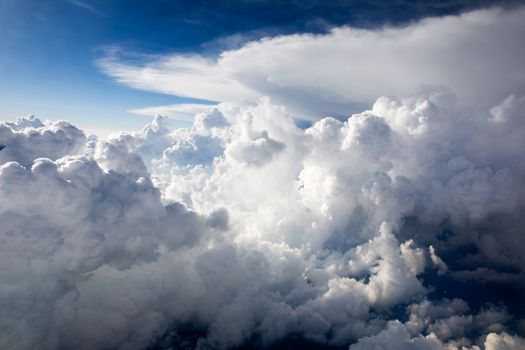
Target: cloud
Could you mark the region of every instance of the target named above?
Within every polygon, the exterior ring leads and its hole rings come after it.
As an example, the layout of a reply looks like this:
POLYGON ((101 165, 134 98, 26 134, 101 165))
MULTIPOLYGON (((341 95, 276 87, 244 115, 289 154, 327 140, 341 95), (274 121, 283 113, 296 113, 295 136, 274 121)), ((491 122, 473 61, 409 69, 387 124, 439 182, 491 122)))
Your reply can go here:
POLYGON ((136 109, 128 111, 135 114, 150 116, 161 115, 170 117, 179 120, 189 121, 193 121, 194 116, 199 113, 203 112, 214 107, 214 105, 204 104, 177 104, 173 105, 157 106, 136 109))
POLYGON ((435 249, 432 245, 430 246, 429 247, 429 251, 431 259, 432 262, 438 271, 438 273, 443 274, 447 272, 448 271, 448 267, 444 261, 436 254, 435 249))
POLYGON ((212 60, 195 55, 189 56, 158 57, 149 67, 126 65, 119 64, 120 49, 114 49, 107 51, 108 55, 98 60, 97 64, 105 73, 115 77, 118 82, 135 88, 187 97, 196 97, 202 99, 214 101, 235 100, 239 98, 250 98, 256 96, 238 82, 233 81, 227 74, 214 64, 212 60))
POLYGON ((65 121, 49 122, 43 122, 31 115, 26 118, 20 118, 15 122, 6 122, 0 123, 0 138, 2 141, 3 148, 0 154, 0 164, 10 161, 15 161, 26 166, 30 165, 35 158, 44 157, 55 160, 69 154, 81 153, 86 143, 86 135, 79 129, 65 121))
POLYGON ((107 16, 107 14, 91 5, 83 1, 75 0, 68 0, 69 3, 75 6, 83 9, 94 14, 101 16, 107 16))
POLYGON ((494 350, 498 349, 511 350, 523 348, 525 345, 525 339, 518 336, 512 336, 506 333, 499 334, 491 333, 487 336, 485 343, 485 350, 494 350))
MULTIPOLYGON (((217 62, 191 56, 159 59, 146 68, 123 66, 111 56, 99 63, 130 85, 174 93, 202 93, 202 97, 232 99, 198 112, 190 129, 172 129, 168 117, 158 115, 140 131, 115 135, 101 141, 66 122, 49 122, 30 117, 0 125, 0 218, 0 315, 0 347, 14 349, 129 349, 164 348, 226 349, 244 347, 270 348, 290 344, 345 347, 352 349, 475 349, 518 348, 523 346, 524 244, 522 237, 525 184, 523 100, 518 69, 511 79, 497 60, 484 57, 465 63, 487 48, 504 49, 515 44, 523 25, 516 20, 523 10, 511 12, 487 10, 423 21, 405 27, 371 31, 341 28, 324 35, 299 35, 265 39, 223 54, 217 62), (338 108, 355 100, 369 101, 371 107, 344 118, 323 118, 303 129, 294 122, 297 109, 308 110, 312 116, 328 105, 338 108), (434 85, 439 72, 452 86, 405 94, 418 79, 434 85), (465 79, 480 67, 488 69, 483 76, 465 79), (457 52, 455 63, 436 52, 457 52), (347 63, 346 57, 355 57, 363 72, 347 63), (378 68, 379 54, 393 65, 378 68), (315 76, 318 87, 301 93, 315 76), (363 84, 359 74, 370 75, 369 84, 363 84), (446 60, 448 71, 434 60, 446 60), (344 84, 334 79, 336 67, 344 84), (294 86, 294 94, 287 94, 286 86, 294 86), (480 84, 493 78, 494 85, 480 84), (350 71, 355 79, 343 79, 350 71), (358 55, 367 48, 369 56, 358 55), (471 91, 458 82, 470 84, 471 91)), ((506 69, 520 67, 515 48, 503 54, 506 69)))
POLYGON ((181 96, 220 101, 239 101, 269 95, 276 103, 285 105, 294 116, 317 120, 326 115, 342 115, 357 111, 373 102, 378 96, 414 94, 438 87, 446 87, 456 91, 461 108, 483 113, 510 94, 525 95, 523 71, 525 52, 522 43, 525 30, 522 19, 525 11, 523 7, 515 7, 509 10, 495 8, 469 12, 456 16, 429 18, 401 27, 388 27, 377 29, 358 29, 350 27, 338 27, 325 34, 305 34, 285 35, 248 42, 239 48, 221 52, 216 58, 174 53, 154 56, 141 56, 139 63, 127 60, 125 52, 113 50, 96 62, 101 70, 122 84, 135 88, 181 96))
POLYGON ((18 349, 35 348, 145 348, 153 342, 170 342, 174 348, 186 343, 195 348, 232 348, 248 344, 267 348, 293 337, 315 344, 368 348, 380 344, 419 348, 476 347, 481 336, 490 344, 519 344, 520 338, 512 338, 512 315, 505 308, 472 298, 475 308, 469 308, 470 298, 448 300, 446 285, 434 284, 436 272, 444 271, 458 283, 489 283, 475 276, 490 268, 490 284, 523 280, 523 243, 520 239, 521 215, 524 165, 521 159, 525 129, 519 119, 520 98, 506 98, 488 110, 498 111, 497 123, 490 113, 478 118, 463 118, 449 90, 415 96, 378 98, 371 109, 351 116, 345 121, 325 118, 306 129, 299 129, 287 109, 266 98, 247 103, 223 103, 196 116, 192 128, 172 130, 166 117, 158 116, 140 131, 97 141, 66 122, 44 122, 32 117, 2 124, 7 152, 0 169, 2 264, 9 267, 0 274, 5 333, 0 339, 2 346, 18 349), (482 140, 507 135, 508 142, 488 145, 482 140), (444 238, 435 232, 449 224, 455 232, 444 238), (455 252, 465 245, 478 247, 467 256, 455 252), (399 316, 392 310, 406 310, 407 319, 399 316))
MULTIPOLYGON (((162 205, 159 192, 147 177, 138 177, 135 166, 122 164, 137 162, 141 159, 106 151, 108 145, 104 142, 102 164, 111 171, 105 172, 93 158, 82 156, 66 156, 55 161, 45 158, 37 158, 29 168, 13 161, 0 165, 0 215, 2 222, 0 236, 2 240, 1 261, 5 268, 0 276, 2 301, 0 308, 2 314, 0 344, 2 348, 28 349, 33 348, 52 349, 65 347, 72 341, 76 347, 93 348, 104 347, 103 343, 97 343, 96 334, 87 332, 83 335, 94 337, 81 346, 77 342, 83 336, 73 339, 67 335, 82 319, 83 312, 92 313, 96 302, 82 309, 83 292, 81 285, 100 269, 112 268, 121 271, 141 263, 154 261, 158 258, 160 249, 171 250, 195 245, 206 231, 220 226, 208 224, 205 217, 201 217, 181 205, 162 205)), ((115 298, 116 294, 107 294, 108 299, 115 298)), ((119 326, 115 323, 111 329, 119 326)))
MULTIPOLYGON (((462 342, 443 342, 433 333, 426 336, 419 335, 415 337, 411 337, 410 335, 401 323, 397 321, 390 322, 387 328, 376 336, 363 338, 357 344, 350 346, 350 350, 361 350, 384 349, 388 350, 405 349, 411 349, 460 350, 477 350, 482 349, 478 346, 462 342)), ((518 336, 512 336, 504 332, 500 334, 494 333, 488 334, 482 348, 486 350, 505 349, 520 349, 525 343, 523 343, 524 339, 518 336)))
POLYGON ((349 350, 367 350, 378 349, 378 348, 390 350, 399 349, 411 349, 409 350, 424 349, 442 350, 446 348, 439 339, 434 335, 422 336, 411 338, 409 333, 406 331, 401 323, 394 321, 389 324, 387 329, 375 336, 361 339, 357 344, 351 346, 349 350))
POLYGON ((285 148, 285 144, 281 143, 270 138, 265 130, 264 131, 257 135, 252 135, 253 139, 237 140, 229 146, 226 152, 231 158, 249 165, 257 166, 261 166, 270 161, 274 156, 276 154, 280 152, 285 148))

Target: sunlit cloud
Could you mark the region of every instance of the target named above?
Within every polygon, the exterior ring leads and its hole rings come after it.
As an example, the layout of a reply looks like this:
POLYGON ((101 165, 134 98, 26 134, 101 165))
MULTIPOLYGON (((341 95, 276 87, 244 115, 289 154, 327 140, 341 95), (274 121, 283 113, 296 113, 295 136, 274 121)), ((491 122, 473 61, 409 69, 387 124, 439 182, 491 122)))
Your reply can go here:
POLYGON ((426 19, 406 26, 370 30, 341 27, 322 35, 302 34, 266 38, 248 43, 237 49, 222 52, 216 57, 205 57, 198 55, 181 55, 176 53, 142 58, 140 63, 129 62, 114 53, 97 60, 101 70, 123 84, 134 88, 182 96, 218 101, 239 101, 268 95, 275 101, 286 106, 297 117, 317 119, 322 116, 344 114, 369 106, 378 95, 394 95, 423 92, 435 88, 449 88, 457 94, 462 107, 469 109, 474 105, 479 107, 477 111, 485 110, 512 93, 521 94, 525 92, 524 73, 525 49, 521 42, 525 32, 523 21, 525 10, 521 8, 506 11, 497 8, 470 12, 462 15, 426 19))
MULTIPOLYGON (((19 350, 95 349, 256 349, 321 348, 416 350, 519 350, 525 347, 525 263, 523 231, 525 224, 525 56, 525 6, 505 10, 495 8, 371 29, 337 26, 327 33, 282 35, 251 41, 213 56, 197 53, 140 53, 115 44, 105 46, 95 65, 124 87, 189 98, 178 104, 144 102, 144 107, 128 109, 130 113, 153 117, 142 129, 99 137, 65 120, 52 121, 30 116, 0 123, 0 348, 19 350), (173 128, 172 118, 188 122, 185 128, 173 128), (298 118, 309 118, 312 123, 298 125, 298 118)), ((91 11, 88 3, 73 1, 75 5, 91 11)))
POLYGON ((170 117, 174 119, 185 121, 193 121, 196 114, 203 112, 212 108, 217 105, 203 104, 175 104, 173 105, 155 106, 136 109, 130 110, 129 112, 140 115, 149 116, 161 115, 170 117))

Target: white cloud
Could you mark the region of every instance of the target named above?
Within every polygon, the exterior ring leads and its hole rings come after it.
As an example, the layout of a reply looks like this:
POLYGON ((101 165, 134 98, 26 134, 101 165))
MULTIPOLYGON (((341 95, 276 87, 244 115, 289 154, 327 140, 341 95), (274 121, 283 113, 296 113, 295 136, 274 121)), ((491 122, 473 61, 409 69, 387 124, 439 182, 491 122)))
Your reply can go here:
POLYGON ((420 334, 412 337, 403 324, 398 321, 391 321, 385 330, 374 336, 362 338, 357 344, 350 346, 349 350, 373 350, 377 349, 392 350, 402 349, 413 350, 419 349, 424 350, 430 349, 441 350, 515 350, 523 348, 525 344, 525 339, 518 336, 512 336, 504 332, 500 333, 489 333, 485 341, 482 346, 474 345, 465 339, 457 341, 444 342, 434 333, 424 336, 420 334))
POLYGON ((107 16, 106 13, 103 12, 99 10, 93 6, 83 1, 75 0, 68 0, 69 3, 73 5, 88 11, 94 14, 101 16, 107 16))
POLYGON ((432 264, 457 282, 511 284, 521 289, 525 263, 522 234, 525 187, 523 96, 518 46, 499 52, 505 60, 484 57, 488 50, 505 50, 515 44, 524 26, 517 19, 524 12, 489 10, 415 23, 407 27, 372 31, 339 28, 326 35, 299 35, 260 40, 222 55, 217 62, 193 56, 162 57, 144 67, 123 65, 112 56, 99 63, 124 83, 136 87, 218 100, 254 99, 224 102, 198 113, 190 129, 171 129, 168 117, 158 116, 139 132, 117 134, 101 142, 66 122, 44 122, 32 117, 0 125, 0 206, 0 330, 0 347, 14 349, 101 348, 142 349, 167 331, 174 348, 185 344, 198 349, 227 349, 245 345, 270 346, 290 337, 354 349, 488 349, 522 347, 523 339, 513 334, 512 309, 478 304, 483 295, 477 295, 471 311, 468 299, 442 299, 447 287, 435 283, 432 264), (371 108, 341 121, 325 117, 306 129, 297 128, 292 117, 301 109, 316 117, 328 105, 345 112, 354 101, 370 102, 371 108), (408 91, 420 83, 443 84, 456 88, 397 96, 373 96, 408 91), (449 236, 441 237, 442 227, 451 227, 449 236), (407 322, 397 320, 406 308, 407 322), (469 248, 469 255, 456 249, 469 248), (273 98, 256 98, 263 93, 273 98), (437 54, 455 52, 450 57, 437 54))
POLYGON ((525 50, 521 40, 525 35, 524 8, 519 7, 504 11, 496 8, 465 13, 460 15, 427 19, 401 27, 389 27, 371 30, 346 27, 334 28, 327 34, 302 34, 279 36, 246 43, 241 48, 221 52, 216 59, 193 55, 172 54, 142 58, 144 63, 131 63, 121 58, 117 49, 98 61, 99 68, 121 83, 136 88, 182 96, 221 101, 240 101, 266 95, 277 103, 285 105, 295 117, 318 119, 329 114, 345 114, 358 111, 364 105, 369 105, 380 95, 405 95, 423 91, 431 87, 448 87, 456 92, 462 109, 486 112, 491 107, 512 93, 525 95, 524 61, 525 50))
POLYGON ((285 148, 285 144, 281 143, 270 138, 267 132, 264 131, 257 135, 252 135, 253 139, 240 139, 231 143, 226 151, 228 156, 238 161, 254 166, 261 166, 270 161, 271 161, 275 154, 277 154, 285 148))
POLYGON ((239 98, 252 98, 256 94, 250 93, 247 88, 238 82, 232 80, 220 67, 216 66, 212 60, 197 55, 189 56, 179 55, 164 57, 155 56, 156 60, 146 67, 126 65, 121 65, 118 60, 119 49, 109 50, 110 55, 98 60, 98 64, 104 72, 115 77, 121 83, 136 88, 186 97, 195 97, 212 101, 235 100, 239 98))
POLYGON ((448 267, 444 261, 436 254, 435 249, 432 245, 430 246, 429 247, 429 251, 432 263, 436 269, 437 269, 439 274, 443 274, 447 272, 448 271, 448 267))
MULTIPOLYGON (((430 261, 437 263, 435 250, 428 255, 423 248, 432 245, 441 252, 451 248, 435 237, 435 228, 446 221, 458 229, 454 241, 478 246, 478 253, 470 256, 467 267, 493 266, 494 280, 522 277, 523 245, 516 227, 521 227, 521 197, 515 195, 525 171, 521 158, 525 130, 517 119, 513 100, 504 99, 497 124, 488 113, 483 119, 462 118, 455 108, 449 93, 431 93, 415 97, 378 99, 371 110, 353 115, 348 120, 322 119, 306 130, 297 127, 286 109, 265 98, 249 103, 224 103, 195 117, 193 128, 172 130, 166 117, 158 116, 141 131, 99 141, 64 122, 44 123, 32 118, 0 125, 8 137, 3 150, 16 149, 0 167, 0 231, 2 264, 9 267, 0 274, 2 299, 9 302, 0 305, 6 331, 0 338, 1 347, 24 349, 39 347, 43 349, 66 348, 97 349, 102 347, 140 349, 165 330, 191 324, 202 332, 197 346, 226 349, 257 339, 260 345, 270 345, 291 335, 320 343, 360 348, 385 343, 408 347, 475 347, 471 334, 487 335, 488 341, 499 342, 511 319, 505 310, 488 307, 474 314, 463 301, 424 302, 424 298, 433 286, 424 287, 421 279, 430 261), (392 308, 411 303, 408 323, 391 322, 392 308), (417 233, 403 240, 406 217, 424 224, 417 233), (508 143, 488 145, 480 141, 491 135, 506 134, 513 129, 508 143), (504 223, 481 235, 472 234, 472 227, 490 225, 493 220, 504 223), (502 260, 506 269, 497 271, 502 260)), ((473 271, 457 270, 450 265, 449 274, 460 280, 473 271)))
POLYGON ((83 151, 86 141, 86 137, 82 131, 74 126, 64 121, 50 122, 43 122, 31 115, 26 118, 20 118, 15 122, 4 122, 0 123, 0 138, 1 142, 5 147, 0 154, 0 164, 10 161, 15 161, 27 166, 31 165, 33 160, 40 157, 44 157, 52 159, 57 159, 69 154, 75 154, 83 151))
POLYGON ((490 333, 487 337, 485 343, 485 350, 516 350, 521 349, 525 347, 525 339, 521 337, 517 336, 512 336, 504 332, 500 334, 490 333))
POLYGON ((357 344, 350 346, 350 350, 371 350, 375 349, 394 350, 400 349, 415 350, 424 350, 428 349, 435 350, 444 350, 446 349, 444 345, 436 336, 432 334, 428 336, 420 336, 412 338, 401 323, 397 321, 390 322, 387 328, 380 333, 374 336, 361 339, 357 344))
POLYGON ((175 104, 173 105, 155 106, 136 109, 130 110, 129 112, 136 114, 148 116, 154 116, 158 115, 167 116, 176 119, 186 121, 193 121, 194 116, 199 113, 206 111, 215 107, 214 105, 204 104, 175 104))

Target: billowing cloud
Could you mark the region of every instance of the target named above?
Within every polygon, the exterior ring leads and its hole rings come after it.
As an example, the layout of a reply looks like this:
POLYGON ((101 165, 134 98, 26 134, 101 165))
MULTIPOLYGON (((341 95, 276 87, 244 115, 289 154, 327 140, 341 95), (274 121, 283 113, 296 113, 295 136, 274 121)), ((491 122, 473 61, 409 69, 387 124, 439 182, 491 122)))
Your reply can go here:
POLYGON ((32 116, 0 125, 0 233, 0 349, 217 349, 328 346, 356 349, 520 349, 524 345, 525 243, 523 236, 525 199, 525 137, 522 57, 523 9, 511 11, 483 10, 452 17, 429 19, 401 28, 370 30, 338 28, 325 35, 298 35, 264 39, 224 53, 216 60, 193 56, 158 57, 144 66, 126 64, 111 56, 99 62, 105 70, 129 86, 226 102, 197 111, 191 128, 172 130, 167 117, 159 116, 138 132, 118 134, 101 141, 66 122, 44 122, 32 116), (318 117, 332 105, 332 111, 351 114, 346 118, 322 118, 305 128, 297 127, 296 114, 318 117), (371 103, 367 110, 355 111, 355 102, 371 103))
POLYGON ((426 336, 419 335, 415 337, 411 337, 409 333, 401 323, 397 321, 393 321, 388 325, 387 329, 372 337, 367 337, 360 340, 357 344, 350 346, 350 350, 372 350, 376 349, 395 350, 399 349, 416 350, 478 350, 482 349, 489 350, 517 350, 522 348, 525 344, 525 339, 518 336, 512 336, 504 332, 500 334, 494 333, 490 333, 486 336, 486 340, 480 346, 476 345, 472 345, 467 341, 462 341, 442 342, 433 332, 426 336))
POLYGON ((55 160, 69 154, 76 154, 82 152, 86 142, 86 136, 81 130, 70 124, 64 121, 50 122, 43 122, 31 115, 26 118, 21 118, 14 122, 5 122, 0 124, 0 138, 3 147, 0 156, 0 164, 10 161, 15 161, 23 165, 30 165, 35 158, 44 157, 55 160))
POLYGON ((345 122, 326 117, 305 130, 297 127, 286 109, 266 98, 250 103, 224 103, 197 116, 191 129, 170 129, 166 117, 157 117, 140 132, 116 135, 106 140, 86 139, 82 132, 66 122, 44 123, 33 117, 1 125, 7 136, 4 151, 14 148, 0 167, 0 209, 3 271, 0 275, 3 319, 0 345, 14 349, 99 348, 143 349, 148 346, 228 349, 248 344, 269 347, 288 339, 360 349, 384 346, 409 348, 468 349, 519 348, 523 341, 515 322, 524 316, 512 313, 511 299, 447 298, 447 285, 433 283, 437 277, 455 282, 506 285, 523 279, 523 242, 520 237, 524 165, 521 155, 525 130, 520 118, 521 98, 507 97, 483 117, 469 118, 460 114, 449 91, 404 98, 379 98, 370 110, 350 116, 345 122), (487 145, 483 139, 510 135, 505 143, 487 145), (490 279, 473 280, 472 274, 490 268, 490 279), (469 255, 461 254, 461 247, 470 247, 469 255), (444 237, 442 227, 451 228, 444 237))

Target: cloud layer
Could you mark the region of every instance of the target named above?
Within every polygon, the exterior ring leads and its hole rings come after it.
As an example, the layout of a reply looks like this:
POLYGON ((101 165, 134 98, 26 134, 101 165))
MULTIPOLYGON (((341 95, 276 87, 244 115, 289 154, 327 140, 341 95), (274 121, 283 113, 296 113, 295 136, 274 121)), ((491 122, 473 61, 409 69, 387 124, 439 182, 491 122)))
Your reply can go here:
POLYGON ((218 101, 239 101, 268 95, 277 103, 285 105, 295 117, 318 120, 319 116, 337 115, 358 112, 382 95, 402 95, 418 93, 437 87, 448 87, 458 95, 460 106, 478 113, 483 112, 510 94, 525 95, 525 49, 521 40, 525 36, 524 7, 517 7, 506 11, 496 8, 470 12, 457 16, 430 18, 402 27, 390 27, 372 30, 343 27, 332 29, 329 33, 320 35, 304 34, 281 36, 248 42, 239 48, 221 52, 216 58, 193 55, 173 54, 141 57, 128 61, 126 51, 114 49, 98 61, 99 68, 122 84, 135 88, 182 96, 218 101))
MULTIPOLYGON (((492 9, 418 22, 403 28, 388 28, 374 31, 338 28, 325 35, 298 35, 264 39, 224 53, 216 60, 193 56, 159 57, 143 66, 129 65, 109 56, 98 63, 119 81, 135 87, 226 102, 199 109, 190 129, 170 129, 167 117, 157 116, 139 132, 118 134, 101 141, 64 121, 42 121, 32 116, 0 124, 0 263, 0 349, 210 349, 327 347, 357 349, 522 349, 525 342, 525 265, 523 236, 525 199, 525 98, 523 68, 523 8, 508 12, 492 9), (371 106, 344 118, 320 118, 324 112, 346 113, 369 101, 371 106), (306 128, 297 127, 297 115, 320 119, 306 128)), ((173 109, 187 115, 195 106, 173 109)))
POLYGON ((98 141, 65 122, 44 122, 32 117, 1 125, 6 136, 0 171, 2 262, 2 347, 21 349, 110 348, 133 349, 191 346, 197 348, 232 348, 249 344, 266 348, 290 339, 367 350, 379 345, 395 348, 476 349, 521 348, 522 314, 509 299, 449 299, 447 286, 438 279, 502 288, 517 287, 523 297, 523 242, 521 235, 525 166, 521 154, 525 137, 523 98, 511 96, 492 108, 488 118, 473 118, 459 113, 449 92, 437 92, 414 97, 378 99, 371 110, 353 115, 343 122, 326 117, 305 130, 298 128, 286 110, 266 98, 249 104, 224 103, 196 116, 192 129, 169 130, 164 117, 158 117, 141 131, 98 141), (487 144, 488 139, 506 138, 505 143, 487 144), (467 246, 469 254, 460 253, 467 246))

